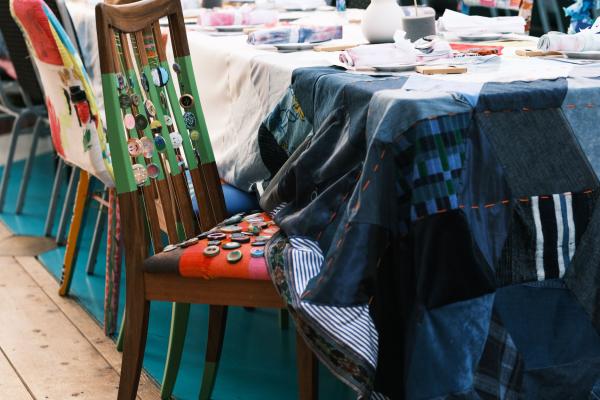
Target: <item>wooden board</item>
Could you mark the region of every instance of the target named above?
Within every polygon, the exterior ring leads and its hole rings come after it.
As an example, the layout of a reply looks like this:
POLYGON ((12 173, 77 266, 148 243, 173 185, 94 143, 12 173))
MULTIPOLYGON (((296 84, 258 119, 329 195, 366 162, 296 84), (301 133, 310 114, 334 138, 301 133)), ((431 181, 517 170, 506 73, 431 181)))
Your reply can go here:
POLYGON ((16 372, 12 367, 7 359, 1 351, 0 354, 0 393, 3 398, 14 400, 31 400, 33 399, 29 393, 24 383, 20 379, 16 372))
MULTIPOLYGON (((105 336, 103 331, 96 321, 73 299, 59 296, 56 289, 57 285, 56 281, 36 259, 32 257, 16 257, 17 261, 39 287, 48 297, 61 311, 66 318, 76 327, 86 340, 116 372, 120 372, 122 354, 117 351, 115 344, 111 339, 105 336)), ((160 399, 160 393, 157 385, 147 374, 142 373, 137 397, 141 400, 149 400, 160 399)))
POLYGON ((0 345, 6 355, 36 398, 45 399, 66 399, 76 397, 80 399, 111 400, 117 397, 118 374, 70 322, 66 317, 13 258, 3 257, 0 262, 0 326, 9 328, 0 329, 0 345))

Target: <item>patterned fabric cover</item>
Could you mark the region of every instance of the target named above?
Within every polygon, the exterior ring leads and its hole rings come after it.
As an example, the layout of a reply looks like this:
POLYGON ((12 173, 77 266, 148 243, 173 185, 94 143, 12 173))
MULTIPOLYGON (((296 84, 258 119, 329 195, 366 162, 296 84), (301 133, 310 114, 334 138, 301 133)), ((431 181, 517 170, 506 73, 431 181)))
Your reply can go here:
MULTIPOLYGON (((221 242, 221 251, 216 257, 207 257, 203 252, 208 245, 208 239, 202 239, 196 244, 185 248, 179 247, 172 251, 159 253, 147 259, 144 264, 144 271, 153 273, 177 273, 184 277, 208 279, 223 278, 251 279, 256 280, 269 280, 264 257, 251 257, 250 253, 252 249, 262 249, 262 247, 255 247, 250 244, 256 240, 252 237, 250 242, 241 244, 237 250, 242 251, 243 256, 241 260, 236 263, 229 263, 226 258, 228 253, 232 251, 223 249, 222 245, 230 241, 230 235, 221 242)), ((279 228, 274 224, 261 231, 260 236, 271 236, 278 232, 279 228)), ((242 221, 238 225, 244 231, 249 227, 248 221, 242 221)), ((266 213, 260 214, 266 223, 272 223, 271 219, 266 213)))
POLYGON ((11 13, 23 32, 38 71, 45 93, 53 143, 58 154, 69 163, 75 165, 99 178, 105 184, 112 188, 113 184, 112 169, 101 118, 99 114, 95 96, 92 90, 90 80, 79 56, 64 30, 55 16, 43 0, 11 0, 11 13))
POLYGON ((268 244, 266 257, 268 272, 306 340, 325 365, 363 399, 585 399, 596 393, 600 366, 600 210, 598 206, 600 149, 596 144, 600 87, 597 78, 583 80, 575 78, 484 84, 475 96, 463 84, 434 91, 414 84, 410 78, 357 76, 331 68, 296 69, 291 87, 299 107, 286 96, 265 121, 263 135, 270 134, 283 150, 289 142, 300 142, 305 131, 307 144, 264 193, 277 193, 278 204, 284 204, 273 216, 281 230, 268 244), (306 121, 289 116, 304 115, 306 121))

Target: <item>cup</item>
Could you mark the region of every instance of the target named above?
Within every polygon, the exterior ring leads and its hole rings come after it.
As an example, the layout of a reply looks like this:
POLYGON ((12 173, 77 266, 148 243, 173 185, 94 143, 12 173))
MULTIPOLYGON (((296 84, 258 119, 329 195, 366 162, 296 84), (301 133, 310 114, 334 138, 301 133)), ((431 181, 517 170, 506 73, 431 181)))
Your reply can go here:
POLYGON ((417 9, 413 6, 403 6, 404 17, 402 19, 403 29, 406 33, 405 37, 413 42, 423 37, 436 34, 435 11, 432 7, 417 7, 417 9))

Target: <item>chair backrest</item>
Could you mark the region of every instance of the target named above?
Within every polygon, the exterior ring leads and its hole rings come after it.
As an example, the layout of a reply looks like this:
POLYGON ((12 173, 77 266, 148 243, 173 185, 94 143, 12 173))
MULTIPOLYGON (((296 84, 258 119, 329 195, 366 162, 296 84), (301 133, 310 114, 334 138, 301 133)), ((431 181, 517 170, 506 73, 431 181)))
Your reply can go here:
POLYGON ((180 2, 173 0, 144 0, 130 4, 115 5, 101 4, 96 5, 96 20, 109 141, 122 219, 132 222, 125 225, 125 251, 143 251, 148 243, 138 239, 147 225, 155 252, 162 251, 161 230, 166 232, 170 243, 178 243, 214 226, 226 217, 223 194, 193 72, 180 2), (165 45, 159 22, 162 17, 168 17, 169 34, 174 56, 174 65, 169 65, 166 58, 165 45), (191 193, 195 194, 199 210, 198 216, 193 211, 191 193), (134 128, 126 122, 132 115, 138 123, 134 128))
POLYGON ((112 172, 102 122, 98 112, 96 97, 92 90, 88 75, 74 46, 57 18, 43 0, 10 0, 11 12, 16 23, 21 29, 29 50, 29 55, 35 64, 44 90, 53 143, 58 154, 69 163, 85 170, 102 180, 108 186, 113 186, 112 172))
POLYGON ((27 106, 44 104, 44 95, 40 86, 36 72, 30 59, 26 44, 21 31, 11 16, 10 9, 10 3, 4 0, 0 2, 0 31, 4 38, 11 61, 14 66, 17 73, 17 79, 22 91, 27 106))
POLYGON ((518 15, 524 18, 526 24, 525 27, 525 32, 528 33, 530 29, 532 16, 532 12, 534 4, 534 0, 460 0, 459 8, 462 12, 467 13, 469 12, 469 7, 475 6, 478 7, 493 8, 497 9, 510 10, 518 12, 518 15))

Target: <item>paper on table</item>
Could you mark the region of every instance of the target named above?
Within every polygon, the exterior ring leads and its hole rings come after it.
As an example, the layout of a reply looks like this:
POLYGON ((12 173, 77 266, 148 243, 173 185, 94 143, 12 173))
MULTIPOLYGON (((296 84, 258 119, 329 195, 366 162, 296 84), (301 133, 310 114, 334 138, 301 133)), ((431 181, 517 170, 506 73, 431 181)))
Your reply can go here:
POLYGON ((389 65, 406 64, 412 64, 416 62, 417 58, 417 53, 414 49, 410 51, 398 47, 394 44, 390 43, 382 44, 364 45, 348 49, 340 54, 340 60, 345 66, 357 68, 361 67, 389 65))
POLYGON ((596 33, 591 30, 586 30, 573 34, 565 34, 558 32, 551 32, 542 36, 538 41, 537 47, 542 50, 547 51, 569 51, 573 52, 590 51, 600 51, 600 34, 596 33))
POLYGON ((521 16, 499 17, 494 18, 479 16, 470 16, 454 11, 446 9, 442 17, 438 18, 438 31, 442 32, 465 33, 463 34, 474 33, 519 33, 523 34, 525 31, 525 21, 521 16))

